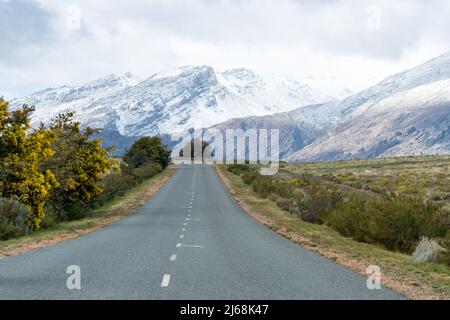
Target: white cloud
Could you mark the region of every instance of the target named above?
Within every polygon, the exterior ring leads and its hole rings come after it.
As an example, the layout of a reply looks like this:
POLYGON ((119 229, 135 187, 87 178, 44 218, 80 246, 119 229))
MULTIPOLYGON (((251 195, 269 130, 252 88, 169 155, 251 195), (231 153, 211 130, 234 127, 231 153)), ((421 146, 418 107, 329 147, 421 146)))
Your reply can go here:
POLYGON ((124 1, 96 0, 64 1, 42 0, 35 2, 27 0, 17 0, 9 2, 0 2, 0 10, 8 12, 0 27, 0 65, 2 72, 0 92, 16 96, 49 86, 80 83, 97 78, 105 74, 130 72, 145 77, 155 72, 181 65, 207 64, 219 69, 246 66, 260 72, 285 73, 298 77, 331 77, 355 79, 355 83, 362 84, 367 79, 379 79, 425 61, 450 49, 450 3, 445 0, 402 0, 394 1, 328 0, 324 1, 302 0, 180 0, 124 1))

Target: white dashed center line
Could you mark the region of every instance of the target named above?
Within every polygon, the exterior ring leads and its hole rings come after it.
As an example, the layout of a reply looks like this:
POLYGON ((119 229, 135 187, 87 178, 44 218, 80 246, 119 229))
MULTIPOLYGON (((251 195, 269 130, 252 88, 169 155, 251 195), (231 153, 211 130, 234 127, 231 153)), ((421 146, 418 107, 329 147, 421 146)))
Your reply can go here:
POLYGON ((170 276, 171 278, 170 274, 164 274, 161 284, 161 287, 168 287, 168 286, 170 282, 170 276))
POLYGON ((200 245, 193 245, 186 244, 182 245, 183 247, 194 248, 204 248, 204 246, 200 245))
MULTIPOLYGON (((192 208, 193 203, 195 194, 195 187, 194 183, 196 174, 196 171, 194 171, 193 184, 192 182, 191 191, 192 189, 191 195, 190 204, 188 208, 188 212, 187 216, 186 221, 195 220, 200 220, 198 219, 190 219, 189 217, 191 216, 192 208)), ((161 287, 168 287, 170 282, 171 275, 169 274, 164 274, 161 283, 161 287)), ((183 246, 186 247, 199 248, 203 248, 203 246, 195 245, 184 245, 181 243, 177 243, 175 248, 179 248, 183 246)), ((173 262, 177 259, 177 255, 176 254, 172 254, 169 259, 172 263, 173 262)), ((186 235, 182 234, 178 237, 181 239, 186 235)), ((188 225, 188 222, 184 222, 183 225, 186 226, 188 225)), ((186 228, 182 228, 182 229, 183 234, 186 230, 186 228)))

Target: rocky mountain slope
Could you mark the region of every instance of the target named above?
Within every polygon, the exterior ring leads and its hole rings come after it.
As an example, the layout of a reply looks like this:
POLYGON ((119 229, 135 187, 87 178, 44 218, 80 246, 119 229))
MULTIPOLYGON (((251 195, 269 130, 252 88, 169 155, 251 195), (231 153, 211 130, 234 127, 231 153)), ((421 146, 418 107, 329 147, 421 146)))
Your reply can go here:
POLYGON ((16 107, 25 104, 36 105, 36 111, 33 117, 34 123, 47 122, 56 114, 67 111, 74 111, 77 119, 81 121, 82 125, 103 128, 110 132, 116 132, 123 136, 133 137, 144 135, 167 134, 192 128, 205 128, 232 118, 254 115, 258 116, 291 110, 304 105, 320 103, 331 99, 306 85, 290 78, 261 76, 247 69, 234 69, 219 73, 207 66, 198 67, 183 67, 154 75, 145 80, 141 81, 129 74, 122 76, 111 75, 105 78, 77 87, 63 87, 45 90, 11 101, 12 106, 16 107))
POLYGON ((372 87, 338 102, 302 107, 290 112, 261 117, 250 117, 232 120, 215 126, 223 130, 227 128, 279 128, 281 156, 286 160, 295 161, 315 161, 430 154, 450 154, 450 53, 447 53, 420 66, 402 73, 392 76, 372 87))
POLYGON ((330 127, 327 133, 305 148, 292 154, 288 159, 298 161, 307 161, 383 157, 388 156, 450 154, 450 53, 446 53, 414 69, 392 76, 371 88, 344 100, 338 104, 337 108, 341 110, 341 120, 336 126, 330 127))

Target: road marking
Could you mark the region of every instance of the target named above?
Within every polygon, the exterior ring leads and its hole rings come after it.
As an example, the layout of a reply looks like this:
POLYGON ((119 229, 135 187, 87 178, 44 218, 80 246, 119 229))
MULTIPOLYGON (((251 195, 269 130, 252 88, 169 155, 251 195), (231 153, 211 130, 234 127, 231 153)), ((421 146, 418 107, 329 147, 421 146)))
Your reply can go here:
POLYGON ((185 247, 194 248, 204 248, 204 246, 198 245, 192 245, 184 244, 181 246, 185 247))
POLYGON ((176 248, 178 248, 182 246, 182 244, 181 243, 177 243, 176 246, 176 248))
POLYGON ((161 284, 161 287, 168 287, 170 280, 170 276, 171 278, 170 274, 164 274, 161 284))
POLYGON ((201 219, 198 219, 186 218, 187 221, 198 221, 201 219))
POLYGON ((182 234, 178 237, 181 239, 185 238, 184 237, 184 235, 182 234))
POLYGON ((186 230, 186 228, 182 228, 182 232, 185 232, 186 230))
POLYGON ((176 254, 172 254, 169 259, 171 261, 175 261, 177 257, 177 255, 176 254))
POLYGON ((187 223, 182 224, 185 226, 187 226, 187 223))
POLYGON ((189 214, 186 216, 190 217, 192 215, 189 214))

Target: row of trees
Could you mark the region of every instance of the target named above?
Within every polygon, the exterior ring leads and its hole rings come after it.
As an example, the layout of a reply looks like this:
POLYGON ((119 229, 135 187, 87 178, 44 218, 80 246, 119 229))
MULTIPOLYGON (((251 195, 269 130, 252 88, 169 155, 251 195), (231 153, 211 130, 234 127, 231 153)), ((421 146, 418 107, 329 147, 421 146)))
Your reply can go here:
MULTIPOLYGON (((79 122, 74 121, 72 113, 60 114, 54 118, 49 126, 40 125, 36 130, 31 127, 30 118, 34 108, 27 106, 11 111, 8 102, 0 98, 0 198, 16 200, 28 210, 30 216, 27 222, 30 229, 35 230, 39 229, 48 211, 56 212, 56 219, 70 218, 71 213, 77 210, 87 210, 104 189, 105 176, 123 174, 148 163, 156 163, 159 169, 167 166, 170 161, 169 152, 158 137, 146 137, 137 141, 126 154, 122 163, 108 156, 110 149, 102 147, 102 140, 91 137, 99 131, 89 128, 81 130, 79 122)), ((5 223, 0 216, 0 225, 5 223)), ((14 214, 9 213, 10 221, 14 214)))
POLYGON ((17 200, 28 208, 32 216, 31 221, 32 229, 39 229, 45 214, 45 204, 50 201, 63 214, 76 203, 88 204, 93 198, 102 191, 99 182, 102 176, 117 167, 118 162, 108 157, 108 149, 102 148, 100 139, 90 139, 96 130, 91 129, 81 130, 79 123, 74 121, 72 113, 62 114, 53 119, 49 128, 42 125, 36 129, 31 129, 30 117, 35 108, 26 106, 10 112, 8 103, 0 98, 0 197, 13 199, 17 200))

